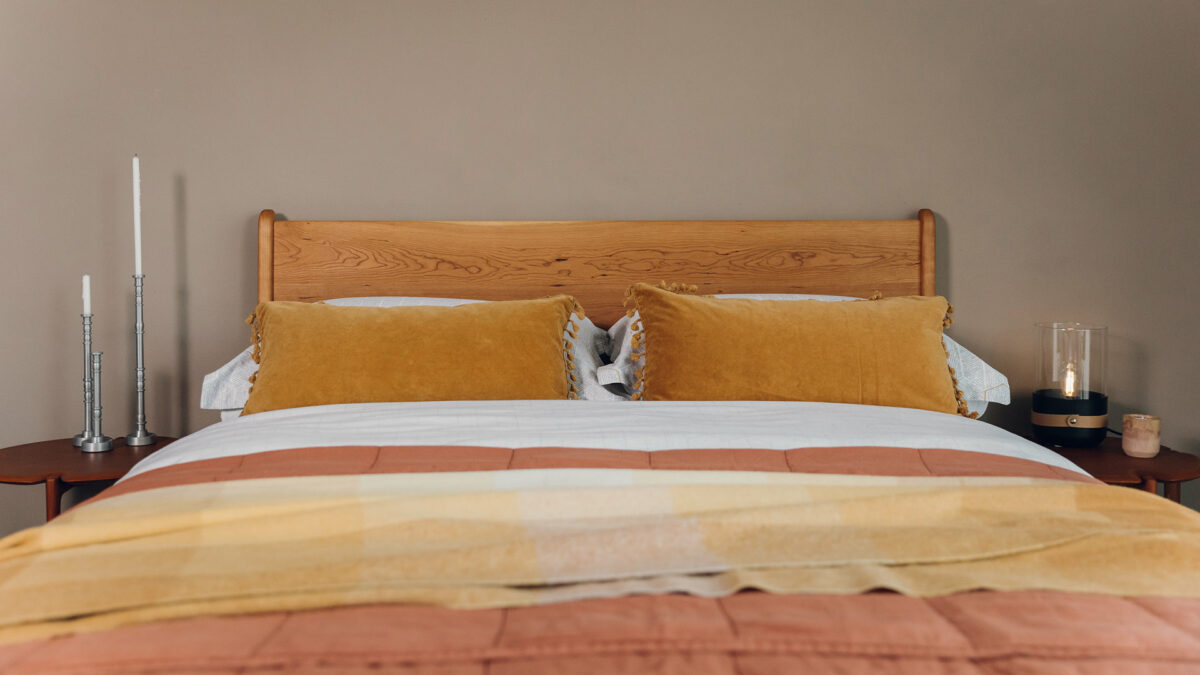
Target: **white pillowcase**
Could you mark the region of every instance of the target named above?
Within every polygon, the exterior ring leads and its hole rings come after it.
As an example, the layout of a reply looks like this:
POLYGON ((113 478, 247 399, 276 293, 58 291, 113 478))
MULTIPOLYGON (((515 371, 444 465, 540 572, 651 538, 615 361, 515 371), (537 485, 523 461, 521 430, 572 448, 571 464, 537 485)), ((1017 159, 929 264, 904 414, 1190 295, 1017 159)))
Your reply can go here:
MULTIPOLYGON (((1004 375, 944 334, 943 341, 948 354, 948 365, 955 370, 957 382, 969 410, 982 415, 989 402, 1006 405, 1010 403, 1010 390, 1008 380, 1004 375)), ((635 311, 634 318, 623 317, 609 329, 610 347, 614 351, 611 364, 600 367, 597 376, 599 383, 608 385, 621 384, 632 394, 636 392, 636 367, 633 357, 631 324, 638 317, 635 311)), ((843 301, 860 299, 842 296, 794 294, 722 294, 712 296, 720 299, 735 298, 758 300, 798 300, 843 301)))
MULTIPOLYGON (((222 420, 240 415, 249 395, 250 384, 249 379, 258 369, 251 356, 252 348, 248 347, 223 366, 204 377, 201 395, 201 409, 220 410, 222 420)), ((578 395, 581 400, 628 400, 628 396, 614 393, 602 386, 597 379, 597 371, 602 362, 599 354, 608 352, 608 334, 586 318, 575 322, 579 325, 578 336, 574 338, 564 331, 564 339, 570 343, 574 354, 575 372, 579 380, 578 395)), ((484 301, 462 299, 396 296, 391 296, 329 299, 324 302, 331 305, 369 307, 430 306, 454 306, 484 301)))

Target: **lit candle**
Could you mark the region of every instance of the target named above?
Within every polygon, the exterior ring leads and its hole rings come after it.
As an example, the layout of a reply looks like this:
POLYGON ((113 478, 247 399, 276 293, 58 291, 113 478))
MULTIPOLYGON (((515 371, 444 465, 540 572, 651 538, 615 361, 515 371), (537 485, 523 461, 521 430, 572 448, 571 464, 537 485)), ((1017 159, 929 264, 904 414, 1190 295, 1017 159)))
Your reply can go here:
POLYGON ((1076 394, 1076 374, 1074 364, 1068 363, 1066 370, 1063 387, 1064 396, 1069 397, 1074 397, 1076 394))
POLYGON ((142 275, 142 243, 141 210, 140 171, 139 158, 135 154, 132 159, 133 189, 134 238, 135 266, 135 275, 142 275))
POLYGON ((91 314, 91 299, 90 276, 91 275, 85 274, 82 277, 82 290, 83 314, 91 314))

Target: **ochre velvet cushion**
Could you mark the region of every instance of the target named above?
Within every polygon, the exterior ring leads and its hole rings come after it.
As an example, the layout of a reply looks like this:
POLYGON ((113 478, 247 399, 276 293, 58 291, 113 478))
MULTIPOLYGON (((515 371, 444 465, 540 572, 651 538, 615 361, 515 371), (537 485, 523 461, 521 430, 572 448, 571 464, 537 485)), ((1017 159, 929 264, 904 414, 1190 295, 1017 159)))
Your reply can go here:
POLYGON ((942 341, 942 331, 951 308, 945 298, 914 296, 852 302, 788 301, 725 299, 681 294, 642 283, 630 288, 630 296, 641 319, 634 341, 644 340, 644 359, 640 373, 645 400, 792 400, 896 406, 965 414, 942 341))
POLYGON ((534 300, 479 303, 448 307, 353 307, 297 302, 268 302, 259 305, 248 321, 254 326, 255 360, 260 364, 243 415, 294 407, 341 403, 443 400, 566 399, 575 391, 569 375, 569 356, 564 351, 564 331, 572 330, 571 314, 583 315, 574 299, 566 295, 534 300))

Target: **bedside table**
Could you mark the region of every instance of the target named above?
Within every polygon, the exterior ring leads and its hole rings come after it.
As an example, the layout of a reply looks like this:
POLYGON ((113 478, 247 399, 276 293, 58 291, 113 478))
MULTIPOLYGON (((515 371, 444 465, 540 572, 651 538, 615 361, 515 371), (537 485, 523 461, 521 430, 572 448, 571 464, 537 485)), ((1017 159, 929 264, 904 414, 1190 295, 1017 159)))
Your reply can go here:
POLYGON ((46 516, 48 521, 60 514, 62 495, 74 485, 115 481, 125 475, 137 462, 177 439, 160 436, 154 445, 127 447, 123 438, 114 438, 112 451, 100 453, 86 453, 73 446, 71 438, 31 443, 0 449, 0 483, 19 484, 45 483, 46 516))
POLYGON ((1164 487, 1164 497, 1179 504, 1181 483, 1200 478, 1200 456, 1178 452, 1162 445, 1158 456, 1145 459, 1126 456, 1121 448, 1121 437, 1109 436, 1096 448, 1069 448, 1045 446, 1071 461, 1106 484, 1137 486, 1144 490, 1157 494, 1157 486, 1160 481, 1164 487))

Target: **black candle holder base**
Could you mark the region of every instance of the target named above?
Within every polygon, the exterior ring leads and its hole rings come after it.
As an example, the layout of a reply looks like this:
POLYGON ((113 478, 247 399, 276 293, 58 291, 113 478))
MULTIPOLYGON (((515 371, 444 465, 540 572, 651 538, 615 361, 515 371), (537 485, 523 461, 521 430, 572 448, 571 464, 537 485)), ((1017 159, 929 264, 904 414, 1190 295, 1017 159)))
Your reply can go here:
POLYGON ((1033 436, 1039 443, 1070 448, 1086 448, 1095 447, 1101 444, 1107 435, 1107 429, 1079 429, 1067 427, 1050 427, 1033 424, 1033 436))
POLYGON ((1088 392, 1086 397, 1067 397, 1057 390, 1038 390, 1033 393, 1032 404, 1032 426, 1034 438, 1041 443, 1066 447, 1086 448, 1098 446, 1107 435, 1107 395, 1095 392, 1088 392))

